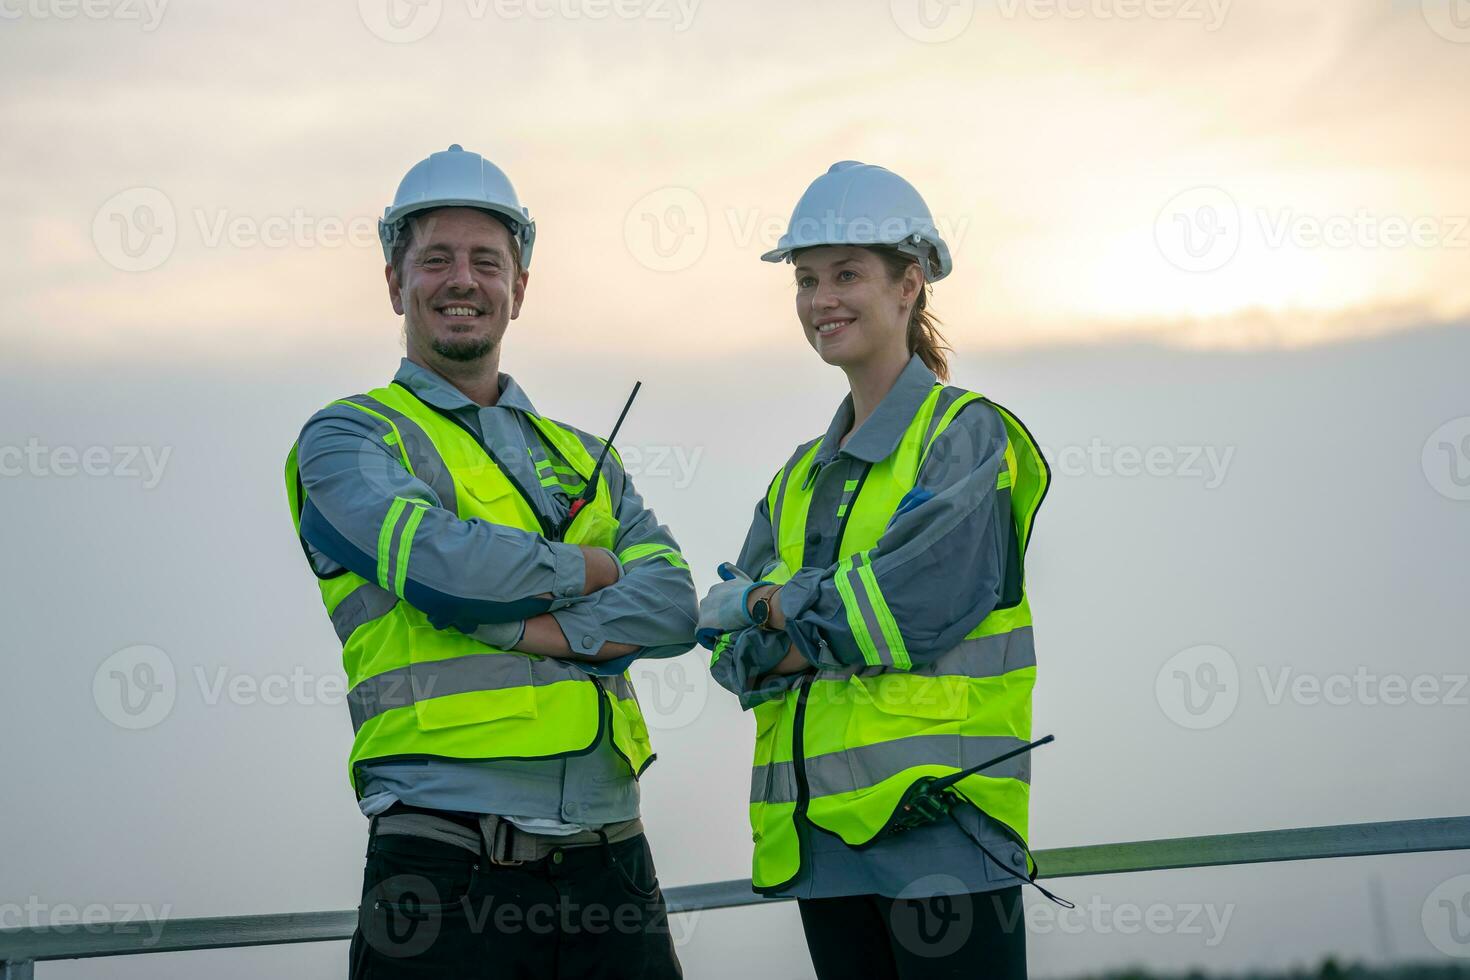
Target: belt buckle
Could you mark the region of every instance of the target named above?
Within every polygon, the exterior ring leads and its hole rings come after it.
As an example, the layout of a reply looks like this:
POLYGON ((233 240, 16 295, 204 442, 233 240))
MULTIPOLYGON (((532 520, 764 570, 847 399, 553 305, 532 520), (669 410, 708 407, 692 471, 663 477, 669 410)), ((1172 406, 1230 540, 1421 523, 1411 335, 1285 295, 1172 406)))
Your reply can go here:
POLYGON ((487 845, 488 856, 491 863, 500 866, 518 866, 524 864, 523 860, 510 857, 514 852, 512 837, 515 828, 510 822, 502 819, 495 815, 482 816, 482 829, 487 845))

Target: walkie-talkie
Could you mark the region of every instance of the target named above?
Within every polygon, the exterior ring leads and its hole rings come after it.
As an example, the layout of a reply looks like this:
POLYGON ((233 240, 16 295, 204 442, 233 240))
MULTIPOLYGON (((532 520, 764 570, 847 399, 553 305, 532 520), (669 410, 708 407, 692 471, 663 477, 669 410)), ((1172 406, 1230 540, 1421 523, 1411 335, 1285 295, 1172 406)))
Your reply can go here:
POLYGON ((570 526, 578 514, 595 495, 597 482, 606 457, 629 410, 641 387, 641 381, 637 381, 616 422, 601 452, 581 494, 571 502, 567 516, 557 530, 557 540, 562 540, 570 526))
POLYGON ((906 791, 893 815, 878 836, 886 836, 931 823, 945 816, 953 806, 962 800, 949 790, 967 777, 1055 740, 1053 735, 1047 735, 1042 738, 964 770, 945 777, 926 776, 919 779, 906 791))

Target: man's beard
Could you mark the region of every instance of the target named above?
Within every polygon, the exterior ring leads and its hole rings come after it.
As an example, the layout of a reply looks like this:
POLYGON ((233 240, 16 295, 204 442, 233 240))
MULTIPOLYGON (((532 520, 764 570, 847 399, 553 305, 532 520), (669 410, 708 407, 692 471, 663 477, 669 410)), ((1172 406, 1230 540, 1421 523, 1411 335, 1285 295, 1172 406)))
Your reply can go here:
POLYGON ((470 362, 479 360, 495 349, 495 341, 488 337, 443 340, 436 338, 431 345, 435 353, 449 360, 460 362, 470 362))

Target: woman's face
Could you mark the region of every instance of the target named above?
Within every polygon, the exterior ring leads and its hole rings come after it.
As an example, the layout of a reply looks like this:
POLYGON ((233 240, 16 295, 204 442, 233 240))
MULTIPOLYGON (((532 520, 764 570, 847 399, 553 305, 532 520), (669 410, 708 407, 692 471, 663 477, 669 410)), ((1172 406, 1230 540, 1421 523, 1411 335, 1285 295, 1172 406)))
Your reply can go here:
POLYGON ((910 265, 897 283, 891 280, 881 256, 866 248, 846 245, 811 247, 794 256, 797 312, 807 339, 824 361, 835 366, 850 367, 876 359, 906 356, 908 314, 922 285, 917 267, 910 265))

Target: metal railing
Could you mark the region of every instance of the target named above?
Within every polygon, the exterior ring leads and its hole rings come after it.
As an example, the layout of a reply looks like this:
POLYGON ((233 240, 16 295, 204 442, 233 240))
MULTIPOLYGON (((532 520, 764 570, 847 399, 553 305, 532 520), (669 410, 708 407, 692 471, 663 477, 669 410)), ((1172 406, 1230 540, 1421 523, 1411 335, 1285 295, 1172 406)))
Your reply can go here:
MULTIPOLYGON (((1228 865, 1470 849, 1470 816, 1329 826, 1044 849, 1034 855, 1046 879, 1228 865)), ((34 963, 41 961, 328 941, 350 940, 357 923, 356 909, 336 911, 160 920, 144 931, 135 923, 93 923, 88 925, 40 926, 0 930, 0 980, 33 980, 34 963)), ((669 887, 663 891, 670 911, 674 914, 785 901, 754 894, 747 879, 669 887)))

